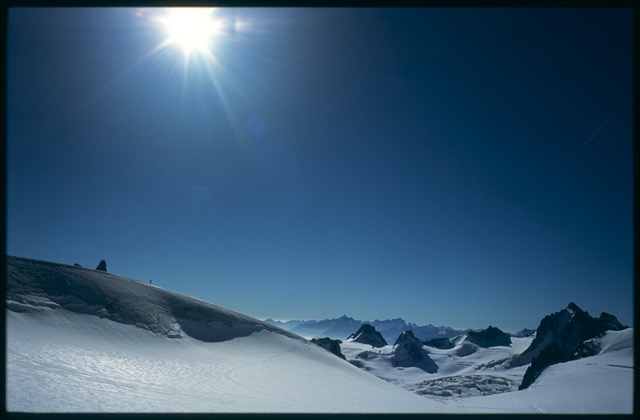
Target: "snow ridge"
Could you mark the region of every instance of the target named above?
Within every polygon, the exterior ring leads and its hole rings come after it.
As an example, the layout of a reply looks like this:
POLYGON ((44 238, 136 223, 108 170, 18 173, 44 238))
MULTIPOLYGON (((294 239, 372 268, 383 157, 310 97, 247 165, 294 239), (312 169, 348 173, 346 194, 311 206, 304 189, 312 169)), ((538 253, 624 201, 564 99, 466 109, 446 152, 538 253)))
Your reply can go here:
POLYGON ((172 338, 181 338, 187 336, 206 342, 218 342, 246 336, 258 331, 266 330, 292 337, 299 337, 270 324, 212 304, 140 282, 101 271, 16 257, 7 256, 7 309, 18 312, 37 311, 42 307, 58 307, 72 312, 94 315, 141 328, 172 338))

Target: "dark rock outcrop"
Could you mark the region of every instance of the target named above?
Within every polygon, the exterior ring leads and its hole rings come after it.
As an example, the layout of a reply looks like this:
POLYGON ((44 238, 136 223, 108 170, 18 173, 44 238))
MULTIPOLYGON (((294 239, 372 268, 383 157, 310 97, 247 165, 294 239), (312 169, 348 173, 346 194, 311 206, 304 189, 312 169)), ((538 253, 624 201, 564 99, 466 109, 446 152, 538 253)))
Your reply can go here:
POLYGON ((467 334, 467 340, 481 347, 485 348, 497 346, 511 346, 511 339, 509 335, 496 327, 490 326, 488 328, 480 332, 470 331, 467 334))
POLYGON ((319 346, 341 358, 345 360, 347 359, 341 352, 340 344, 342 343, 341 341, 336 339, 332 339, 328 337, 323 338, 315 338, 311 339, 311 342, 319 346))
POLYGON ((588 312, 582 310, 572 301, 565 309, 544 317, 536 331, 536 336, 529 347, 511 362, 511 367, 526 363, 530 360, 531 364, 525 373, 520 389, 528 388, 540 375, 545 368, 554 364, 565 362, 594 354, 593 339, 602 335, 609 330, 617 331, 627 328, 620 323, 615 316, 603 312, 599 318, 591 317, 588 312))
POLYGON ((417 367, 428 373, 435 373, 438 371, 438 367, 422 346, 422 342, 416 338, 411 330, 407 330, 399 336, 394 345, 394 353, 391 359, 392 365, 396 367, 417 367))
POLYGON ((434 338, 423 342, 423 344, 427 345, 428 346, 440 349, 450 349, 454 347, 454 345, 449 338, 434 338))
POLYGON ((469 342, 465 342, 463 341, 461 346, 456 350, 456 356, 460 357, 464 357, 472 354, 478 351, 480 347, 475 344, 469 342))
POLYGON ((387 345, 386 341, 378 331, 372 325, 368 324, 363 324, 358 330, 358 331, 350 335, 347 340, 370 345, 373 347, 383 347, 387 345))
POLYGON ((98 270, 102 271, 107 272, 107 267, 106 262, 105 260, 101 260, 97 267, 96 266, 96 270, 98 270))

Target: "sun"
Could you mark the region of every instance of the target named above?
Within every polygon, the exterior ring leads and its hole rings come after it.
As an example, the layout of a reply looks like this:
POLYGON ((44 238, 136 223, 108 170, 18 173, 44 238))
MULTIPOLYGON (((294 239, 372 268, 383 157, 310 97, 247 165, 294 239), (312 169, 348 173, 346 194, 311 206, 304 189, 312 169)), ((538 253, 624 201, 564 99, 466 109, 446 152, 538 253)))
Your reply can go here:
POLYGON ((175 8, 168 8, 165 14, 156 19, 162 24, 167 36, 163 44, 167 46, 174 45, 182 50, 186 57, 190 56, 193 53, 202 53, 210 55, 217 35, 220 35, 221 29, 221 23, 214 18, 215 8, 181 7, 175 8))

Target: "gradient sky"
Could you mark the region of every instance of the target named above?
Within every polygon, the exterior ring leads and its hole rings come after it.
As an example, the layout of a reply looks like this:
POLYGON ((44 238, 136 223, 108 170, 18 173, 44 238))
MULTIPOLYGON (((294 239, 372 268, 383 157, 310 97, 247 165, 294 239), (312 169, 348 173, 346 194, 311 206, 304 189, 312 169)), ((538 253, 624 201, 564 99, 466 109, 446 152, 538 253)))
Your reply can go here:
POLYGON ((104 258, 110 272, 148 282, 257 317, 283 319, 326 319, 346 315, 365 320, 401 317, 415 323, 479 329, 491 324, 508 331, 537 327, 541 318, 573 301, 595 316, 607 310, 628 325, 633 322, 632 199, 632 9, 220 9, 213 13, 223 29, 211 40, 213 60, 197 52, 186 58, 176 45, 161 46, 167 34, 153 18, 167 12, 162 9, 12 8, 8 15, 7 249, 9 254, 94 268, 104 258))

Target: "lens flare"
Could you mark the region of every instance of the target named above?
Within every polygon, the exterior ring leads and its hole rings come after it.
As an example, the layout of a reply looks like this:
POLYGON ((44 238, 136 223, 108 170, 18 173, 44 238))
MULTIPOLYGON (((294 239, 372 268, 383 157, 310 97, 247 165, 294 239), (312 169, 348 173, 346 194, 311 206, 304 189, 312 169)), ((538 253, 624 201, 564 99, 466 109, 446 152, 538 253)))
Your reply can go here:
POLYGON ((214 18, 215 8, 188 8, 169 8, 165 14, 157 19, 160 23, 162 23, 167 34, 167 38, 164 43, 166 45, 174 45, 181 49, 186 57, 194 53, 203 53, 211 56, 216 36, 221 34, 222 23, 214 18))

